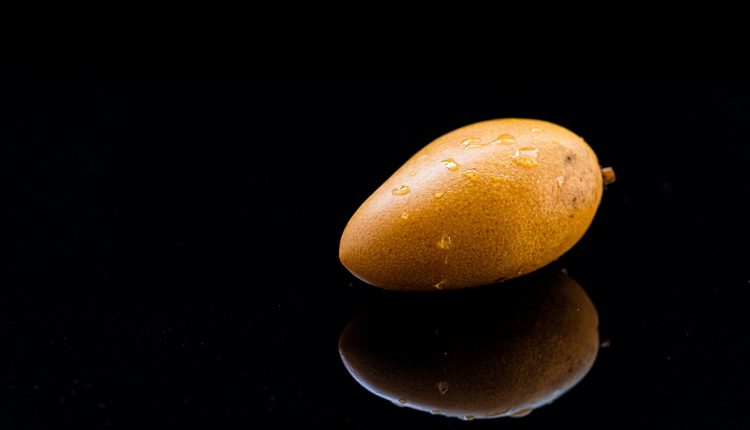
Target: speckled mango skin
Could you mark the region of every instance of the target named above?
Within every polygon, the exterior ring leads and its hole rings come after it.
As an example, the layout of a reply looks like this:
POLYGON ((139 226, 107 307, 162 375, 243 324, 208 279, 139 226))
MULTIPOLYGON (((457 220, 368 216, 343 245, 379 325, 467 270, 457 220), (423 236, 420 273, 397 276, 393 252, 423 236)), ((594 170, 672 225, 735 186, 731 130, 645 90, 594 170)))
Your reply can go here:
POLYGON ((411 158, 366 200, 351 218, 342 235, 339 251, 340 260, 355 276, 374 286, 397 291, 430 291, 459 289, 493 283, 530 273, 557 259, 578 242, 591 224, 601 199, 603 188, 602 174, 596 155, 583 139, 565 128, 549 122, 529 119, 497 119, 472 124, 447 133, 429 144, 411 158))

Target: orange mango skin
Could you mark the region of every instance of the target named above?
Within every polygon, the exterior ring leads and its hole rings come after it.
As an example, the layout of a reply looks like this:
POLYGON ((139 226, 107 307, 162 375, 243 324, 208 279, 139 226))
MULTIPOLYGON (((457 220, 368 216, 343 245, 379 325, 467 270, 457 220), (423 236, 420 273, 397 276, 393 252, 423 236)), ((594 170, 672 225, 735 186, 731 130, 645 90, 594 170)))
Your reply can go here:
POLYGON ((579 241, 591 224, 601 199, 603 188, 602 174, 596 155, 583 139, 565 128, 549 122, 529 119, 497 119, 472 124, 450 132, 434 140, 411 158, 377 189, 359 208, 347 224, 340 241, 339 256, 344 266, 360 279, 374 286, 397 291, 430 291, 460 289, 503 281, 532 272, 559 258, 579 241))

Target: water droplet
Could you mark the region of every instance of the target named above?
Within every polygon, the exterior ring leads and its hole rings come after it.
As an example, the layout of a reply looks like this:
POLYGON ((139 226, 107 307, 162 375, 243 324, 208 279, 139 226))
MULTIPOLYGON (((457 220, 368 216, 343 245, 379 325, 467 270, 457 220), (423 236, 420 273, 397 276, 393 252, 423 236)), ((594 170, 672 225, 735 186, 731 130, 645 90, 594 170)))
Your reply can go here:
POLYGON ((492 143, 496 144, 505 145, 510 145, 515 143, 516 141, 515 137, 509 134, 502 134, 495 138, 495 139, 492 143))
POLYGON ((407 219, 409 218, 409 214, 406 212, 402 212, 401 217, 403 219, 407 219))
POLYGON ((468 415, 463 417, 463 419, 466 421, 471 421, 475 419, 475 417, 471 415, 468 415))
POLYGON ((407 400, 403 399, 399 399, 398 401, 401 405, 405 405, 407 404, 407 400))
POLYGON ((433 195, 437 198, 438 198, 442 197, 445 193, 446 192, 437 192, 433 195))
POLYGON ((441 395, 445 395, 447 392, 449 388, 449 383, 446 381, 439 381, 435 386, 441 395))
POLYGON ((519 418, 524 417, 530 414, 533 410, 533 408, 526 408, 513 412, 510 416, 515 418, 519 418))
POLYGON ((429 158, 430 157, 426 154, 419 156, 417 160, 425 160, 429 158))
POLYGON ((468 169, 464 171, 463 170, 463 175, 467 177, 473 181, 478 181, 479 179, 479 173, 475 170, 477 169, 468 169))
POLYGON ((565 177, 563 176, 557 176, 556 179, 558 183, 559 187, 562 187, 565 181, 565 177))
POLYGON ((396 188, 392 190, 392 194, 397 195, 404 195, 409 193, 410 191, 410 187, 406 185, 403 185, 398 188, 396 188))
POLYGON ((473 148, 477 148, 485 145, 477 138, 470 138, 463 141, 462 144, 463 145, 465 149, 473 148))
POLYGON ((409 176, 413 177, 416 176, 417 172, 415 171, 413 171, 409 173, 409 176))
POLYGON ((430 411, 432 415, 442 414, 441 413, 441 411, 439 410, 435 409, 430 411))
POLYGON ((459 165, 453 158, 449 158, 442 161, 443 166, 449 170, 449 171, 454 172, 458 170, 459 169, 459 165))
POLYGON ((512 182, 512 177, 509 176, 504 174, 492 174, 488 176, 493 180, 494 183, 499 184, 505 183, 512 182))
POLYGON ((526 168, 530 168, 534 167, 538 164, 537 159, 538 149, 533 147, 524 147, 517 150, 512 157, 512 161, 516 164, 522 167, 526 168))
POLYGON ((433 286, 434 288, 439 290, 444 288, 446 287, 448 282, 447 279, 444 279, 437 283, 433 286))
POLYGON ((437 243, 437 247, 441 249, 447 250, 451 248, 452 246, 452 242, 451 237, 445 234, 443 234, 441 238, 437 243))
POLYGON ((541 129, 539 128, 534 127, 529 130, 533 133, 540 133, 541 131, 541 129))

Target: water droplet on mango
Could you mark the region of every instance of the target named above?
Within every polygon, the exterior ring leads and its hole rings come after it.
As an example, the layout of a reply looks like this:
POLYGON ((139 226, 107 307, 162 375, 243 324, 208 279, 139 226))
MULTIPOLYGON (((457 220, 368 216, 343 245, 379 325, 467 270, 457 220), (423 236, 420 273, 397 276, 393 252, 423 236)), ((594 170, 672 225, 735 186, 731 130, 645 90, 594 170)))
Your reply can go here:
POLYGON ((396 188, 391 191, 393 195, 405 195, 409 193, 410 191, 410 187, 406 185, 403 185, 398 188, 396 188))
POLYGON ((453 158, 449 158, 442 161, 443 166, 450 171, 453 172, 457 171, 459 169, 459 165, 453 158))
POLYGON ((515 143, 516 141, 515 137, 509 134, 502 134, 495 138, 492 143, 502 145, 510 145, 515 143))
POLYGON ((462 146, 466 149, 473 148, 477 148, 483 146, 482 142, 480 139, 476 138, 470 138, 468 139, 467 139, 462 142, 462 146))
POLYGON ((447 250, 451 248, 452 246, 452 242, 451 237, 444 234, 441 238, 437 243, 437 247, 441 249, 447 250))
POLYGON ((513 180, 511 176, 504 174, 492 174, 488 176, 493 180, 491 181, 495 182, 497 184, 501 184, 511 182, 513 180))
POLYGON ((517 150, 512 157, 512 160, 515 164, 525 168, 530 168, 534 167, 538 164, 537 157, 538 153, 538 149, 534 147, 524 147, 517 150))
POLYGON ((463 170, 463 175, 473 181, 478 181, 480 178, 480 176, 476 169, 468 169, 464 171, 463 170))

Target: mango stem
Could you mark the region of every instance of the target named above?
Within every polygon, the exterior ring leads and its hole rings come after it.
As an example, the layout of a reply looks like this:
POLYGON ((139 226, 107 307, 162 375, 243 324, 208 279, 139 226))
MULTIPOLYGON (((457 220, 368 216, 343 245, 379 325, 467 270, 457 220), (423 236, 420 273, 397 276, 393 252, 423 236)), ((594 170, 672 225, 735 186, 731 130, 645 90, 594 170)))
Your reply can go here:
POLYGON ((616 181, 616 176, 614 171, 612 167, 605 167, 601 169, 604 185, 608 185, 616 181))

